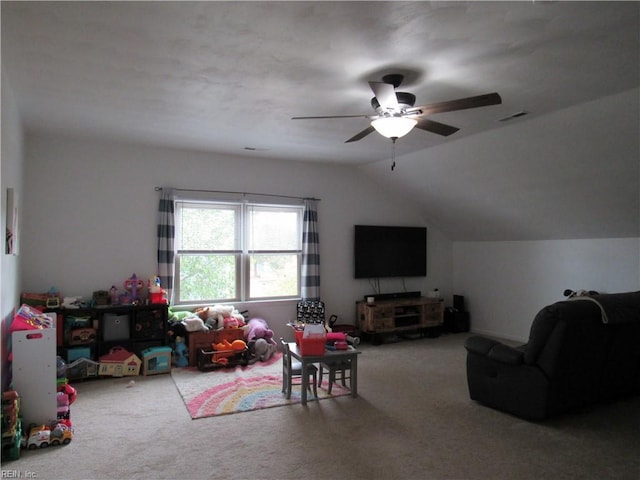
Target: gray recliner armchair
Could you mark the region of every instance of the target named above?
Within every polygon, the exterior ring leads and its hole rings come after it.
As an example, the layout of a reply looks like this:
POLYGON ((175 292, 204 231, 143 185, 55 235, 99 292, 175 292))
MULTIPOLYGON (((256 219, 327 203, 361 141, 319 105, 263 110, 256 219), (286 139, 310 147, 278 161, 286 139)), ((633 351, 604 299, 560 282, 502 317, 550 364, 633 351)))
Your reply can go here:
POLYGON ((479 336, 469 337, 465 343, 467 354, 467 378, 470 397, 486 406, 529 420, 540 420, 562 413, 580 409, 601 402, 611 401, 622 397, 640 394, 640 292, 596 295, 558 302, 543 308, 533 320, 527 344, 517 347, 512 347, 495 340, 479 336))

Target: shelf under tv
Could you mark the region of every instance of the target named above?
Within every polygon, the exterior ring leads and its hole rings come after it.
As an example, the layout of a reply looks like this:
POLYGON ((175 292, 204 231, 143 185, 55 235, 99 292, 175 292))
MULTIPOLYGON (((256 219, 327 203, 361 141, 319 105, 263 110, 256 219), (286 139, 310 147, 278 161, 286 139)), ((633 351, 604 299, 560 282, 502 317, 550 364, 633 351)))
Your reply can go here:
POLYGON ((356 303, 357 313, 357 319, 360 331, 364 334, 373 338, 376 344, 380 334, 385 334, 414 331, 424 335, 430 329, 442 326, 443 322, 444 307, 442 299, 438 298, 416 297, 418 298, 406 298, 381 300, 377 299, 373 304, 365 301, 360 301, 356 303))

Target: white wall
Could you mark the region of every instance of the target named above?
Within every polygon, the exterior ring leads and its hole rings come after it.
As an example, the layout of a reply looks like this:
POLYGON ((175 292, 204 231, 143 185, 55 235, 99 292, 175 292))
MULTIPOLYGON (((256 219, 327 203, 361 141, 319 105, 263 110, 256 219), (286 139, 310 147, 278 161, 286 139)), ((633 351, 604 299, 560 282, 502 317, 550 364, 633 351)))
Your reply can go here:
MULTIPOLYGON (((23 190, 23 135, 19 113, 9 84, 2 68, 2 78, 1 97, 2 105, 1 128, 1 153, 2 151, 0 170, 0 213, 1 220, 0 231, 5 232, 6 188, 13 188, 20 207, 23 190)), ((20 280, 19 267, 20 256, 14 255, 8 255, 4 253, 5 245, 4 234, 0 249, 1 261, 0 290, 0 319, 2 327, 1 333, 2 357, 2 389, 7 388, 8 380, 6 358, 7 344, 8 340, 7 333, 8 321, 12 318, 19 299, 19 284, 20 280)))
MULTIPOLYGON (((107 289, 113 284, 119 285, 133 273, 146 278, 156 271, 156 211, 159 198, 154 186, 235 191, 314 197, 321 198, 318 211, 320 225, 322 297, 330 314, 337 314, 341 321, 354 322, 355 302, 373 290, 366 280, 353 280, 353 224, 427 225, 413 206, 385 193, 351 167, 239 157, 218 157, 203 153, 64 137, 57 135, 31 134, 26 137, 26 180, 30 193, 24 202, 28 215, 24 220, 22 251, 24 258, 22 289, 39 292, 55 286, 65 295, 81 295, 88 299, 94 290, 107 289)), ((424 291, 434 286, 451 291, 451 244, 431 226, 428 231, 428 277, 424 279, 407 279, 406 284, 389 280, 382 283, 383 291, 418 290, 424 291)), ((235 305, 247 309, 251 315, 264 316, 272 325, 285 323, 293 318, 295 303, 261 304, 235 305)))
POLYGON ((472 331, 479 333, 526 342, 531 323, 536 313, 544 306, 563 299, 563 290, 568 289, 577 290, 582 289, 610 293, 640 290, 640 238, 624 238, 620 239, 600 239, 504 242, 456 242, 453 246, 453 283, 457 293, 464 295, 471 318, 472 331))

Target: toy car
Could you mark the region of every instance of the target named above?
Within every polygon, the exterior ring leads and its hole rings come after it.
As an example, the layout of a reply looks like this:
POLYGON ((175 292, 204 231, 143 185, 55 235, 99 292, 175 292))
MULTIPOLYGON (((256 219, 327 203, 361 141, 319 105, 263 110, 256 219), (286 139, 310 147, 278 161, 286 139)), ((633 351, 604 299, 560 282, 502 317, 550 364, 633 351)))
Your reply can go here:
POLYGON ((50 434, 51 441, 51 445, 56 446, 62 444, 66 444, 70 443, 73 438, 73 429, 69 426, 63 423, 57 423, 53 428, 50 434))
POLYGON ((45 425, 42 425, 31 428, 29 435, 26 441, 25 446, 27 449, 46 448, 50 445, 50 439, 51 431, 45 425))
POLYGON ((31 424, 28 430, 30 434, 22 439, 22 447, 29 449, 46 448, 50 446, 65 445, 70 443, 73 438, 73 428, 71 422, 63 419, 52 423, 50 426, 44 425, 39 425, 31 424))

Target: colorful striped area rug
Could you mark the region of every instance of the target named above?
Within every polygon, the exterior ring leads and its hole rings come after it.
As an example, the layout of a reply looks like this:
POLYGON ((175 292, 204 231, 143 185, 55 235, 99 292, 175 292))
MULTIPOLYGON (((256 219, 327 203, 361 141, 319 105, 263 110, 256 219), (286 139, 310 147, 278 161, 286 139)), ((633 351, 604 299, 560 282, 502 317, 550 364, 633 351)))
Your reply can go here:
MULTIPOLYGON (((245 412, 254 410, 300 403, 300 386, 293 386, 291 399, 287 400, 282 392, 282 354, 279 352, 268 361, 242 367, 218 369, 208 372, 202 372, 194 367, 172 368, 171 375, 178 390, 192 419, 245 412)), ((318 400, 346 395, 351 392, 339 384, 333 384, 331 396, 327 392, 328 376, 325 371, 322 384, 318 389, 318 400)), ((308 392, 308 401, 315 400, 312 392, 308 392)))

